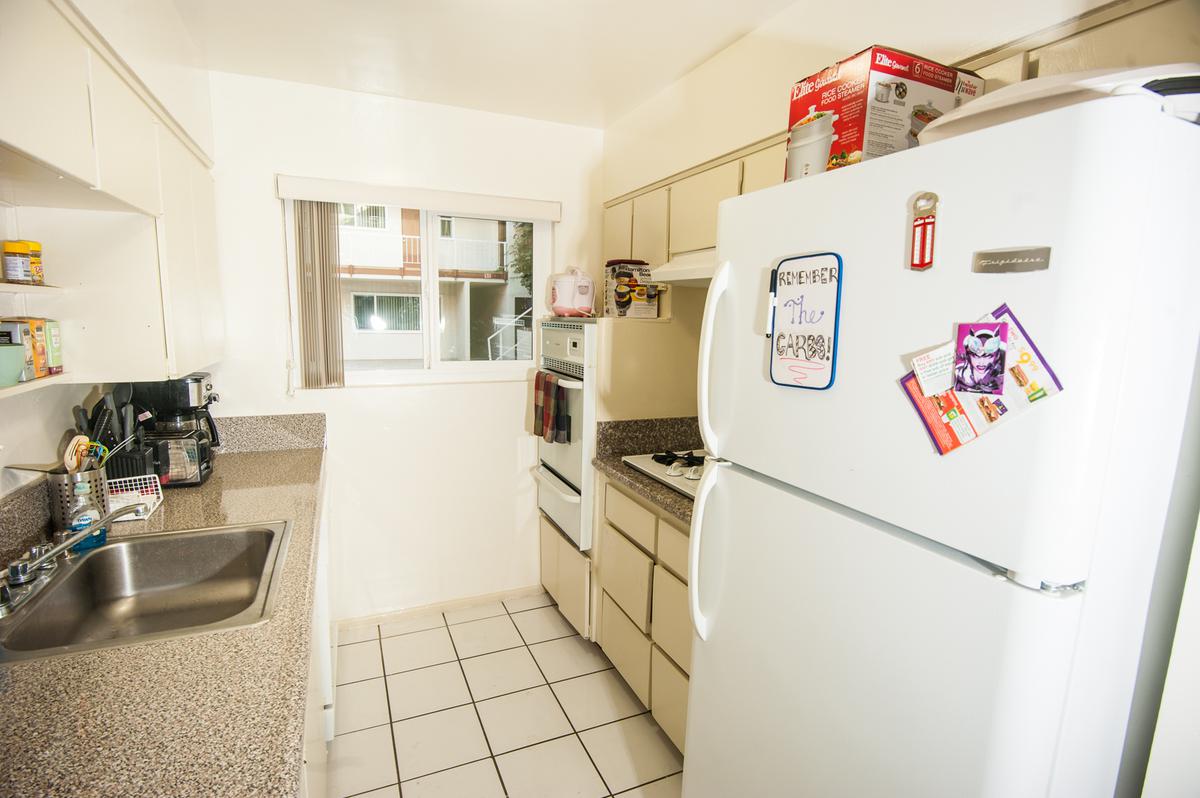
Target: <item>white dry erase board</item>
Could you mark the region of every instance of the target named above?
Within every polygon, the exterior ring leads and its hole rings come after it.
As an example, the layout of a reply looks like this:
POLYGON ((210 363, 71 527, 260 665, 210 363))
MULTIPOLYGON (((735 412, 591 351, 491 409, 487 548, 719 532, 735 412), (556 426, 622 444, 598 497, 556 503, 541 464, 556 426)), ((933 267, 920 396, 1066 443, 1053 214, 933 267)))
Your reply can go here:
POLYGON ((836 373, 838 333, 843 267, 842 257, 834 253, 819 253, 782 259, 772 272, 770 284, 772 313, 771 332, 770 379, 779 386, 818 390, 828 389, 833 385, 836 373))

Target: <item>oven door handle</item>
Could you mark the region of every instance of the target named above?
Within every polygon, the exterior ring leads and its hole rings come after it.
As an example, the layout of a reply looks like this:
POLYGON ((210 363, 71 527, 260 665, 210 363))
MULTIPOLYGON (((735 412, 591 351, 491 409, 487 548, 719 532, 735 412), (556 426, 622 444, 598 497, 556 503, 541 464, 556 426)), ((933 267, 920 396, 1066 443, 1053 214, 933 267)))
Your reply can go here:
POLYGON ((531 470, 533 478, 540 484, 554 491, 563 501, 575 504, 579 504, 581 500, 580 496, 569 489, 565 490, 561 487, 564 483, 541 465, 531 470))
POLYGON ((567 389, 574 390, 581 390, 584 386, 584 382, 580 380, 569 379, 560 377, 557 380, 557 384, 567 389))

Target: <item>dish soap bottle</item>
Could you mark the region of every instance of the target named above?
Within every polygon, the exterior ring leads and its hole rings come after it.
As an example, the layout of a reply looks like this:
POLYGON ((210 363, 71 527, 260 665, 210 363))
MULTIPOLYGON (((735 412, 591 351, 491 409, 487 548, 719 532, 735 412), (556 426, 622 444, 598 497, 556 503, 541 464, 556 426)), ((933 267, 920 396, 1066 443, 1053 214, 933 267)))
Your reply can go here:
MULTIPOLYGON (((68 536, 84 529, 98 521, 103 515, 94 502, 91 493, 91 487, 88 483, 80 482, 74 485, 74 499, 68 515, 68 536)), ((97 532, 88 536, 75 545, 71 547, 71 551, 78 554, 106 544, 107 534, 106 528, 102 528, 97 532)))

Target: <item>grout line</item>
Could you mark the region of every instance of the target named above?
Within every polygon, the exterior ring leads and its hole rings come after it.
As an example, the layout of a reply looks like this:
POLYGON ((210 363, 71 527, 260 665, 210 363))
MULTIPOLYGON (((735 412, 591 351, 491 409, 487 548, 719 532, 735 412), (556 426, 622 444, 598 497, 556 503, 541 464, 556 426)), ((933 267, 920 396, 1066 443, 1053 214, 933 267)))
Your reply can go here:
POLYGON ((407 779, 398 784, 408 783, 452 770, 492 759, 492 757, 487 756, 449 767, 437 770, 407 779))
POLYGON ((362 796, 378 790, 383 790, 390 786, 397 786, 398 790, 400 789, 400 783, 398 780, 397 782, 379 787, 373 788, 359 793, 355 793, 344 798, 358 798, 358 796, 362 796))
POLYGON ((422 713, 393 720, 392 723, 401 723, 420 718, 426 717, 430 715, 466 706, 474 702, 469 701, 422 713))
POLYGON ((379 728, 383 726, 390 726, 391 722, 389 718, 389 721, 381 724, 375 724, 370 726, 337 733, 334 736, 335 738, 370 730, 379 728))
POLYGON ((682 773, 682 769, 654 779, 650 781, 637 785, 619 793, 614 794, 615 798, 641 788, 673 777, 682 773))
MULTIPOLYGON (((399 770, 399 760, 392 723, 392 719, 390 701, 390 696, 387 683, 386 674, 384 675, 383 682, 387 712, 389 721, 388 726, 388 735, 392 742, 393 756, 393 764, 395 768, 398 792, 402 798, 403 798, 403 789, 400 785, 399 770)), ((383 658, 382 647, 381 642, 379 642, 379 653, 382 670, 386 671, 386 665, 383 658)))
MULTIPOLYGON (((612 791, 609 787, 603 775, 600 771, 586 746, 583 742, 573 722, 563 706, 555 691, 551 687, 550 691, 564 716, 567 720, 568 724, 592 765, 594 770, 600 779, 605 790, 608 795, 612 796, 612 791)), ((532 651, 529 647, 529 645, 526 641, 526 647, 544 681, 549 685, 549 681, 545 676, 544 672, 534 656, 532 651)), ((518 633, 524 642, 524 637, 518 626, 518 633)), ((561 611, 556 610, 561 616, 561 611)), ((538 641, 541 642, 549 642, 547 641, 538 641)))
POLYGON ((474 698, 473 693, 463 667, 461 658, 458 658, 457 647, 452 636, 448 630, 449 623, 447 626, 447 635, 450 639, 463 680, 468 692, 468 695, 471 700, 471 706, 476 716, 481 732, 484 737, 487 749, 503 791, 506 796, 509 793, 504 783, 503 777, 495 760, 495 754, 493 750, 476 703, 474 698))

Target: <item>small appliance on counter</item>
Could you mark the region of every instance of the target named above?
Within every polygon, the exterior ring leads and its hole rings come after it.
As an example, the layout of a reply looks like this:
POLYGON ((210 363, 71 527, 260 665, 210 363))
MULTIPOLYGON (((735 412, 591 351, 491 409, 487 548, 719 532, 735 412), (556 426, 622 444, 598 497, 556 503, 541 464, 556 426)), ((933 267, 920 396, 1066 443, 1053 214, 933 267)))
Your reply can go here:
POLYGON ((211 474, 213 465, 213 448, 220 445, 219 435, 208 407, 220 398, 212 389, 211 376, 208 372, 196 372, 177 379, 155 382, 133 383, 133 400, 140 412, 139 417, 146 425, 145 442, 154 452, 155 469, 164 487, 177 487, 203 484, 211 474))
POLYGON ((594 283, 591 277, 578 268, 573 268, 563 273, 558 273, 550 275, 550 303, 553 314, 558 317, 591 317, 596 315, 594 283))
POLYGON ((708 453, 704 451, 668 452, 621 457, 624 463, 657 481, 688 497, 695 499, 698 485, 706 468, 708 453))

